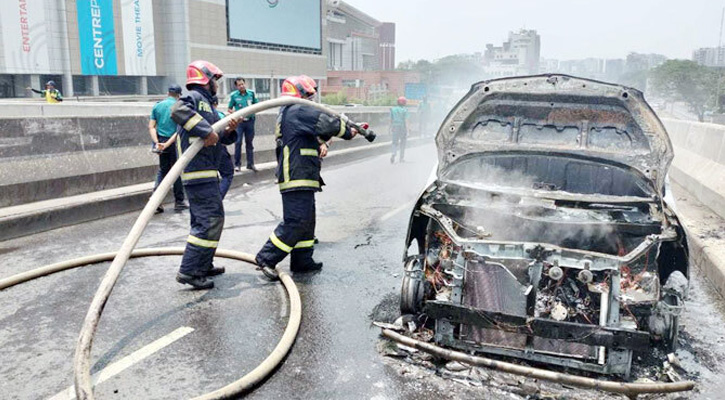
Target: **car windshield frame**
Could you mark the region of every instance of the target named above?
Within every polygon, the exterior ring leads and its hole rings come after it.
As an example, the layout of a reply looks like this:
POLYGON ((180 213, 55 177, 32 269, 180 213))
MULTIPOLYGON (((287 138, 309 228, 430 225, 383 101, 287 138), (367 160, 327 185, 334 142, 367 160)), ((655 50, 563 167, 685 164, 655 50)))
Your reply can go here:
MULTIPOLYGON (((527 152, 484 152, 469 154, 448 165, 446 169, 440 172, 438 180, 443 183, 452 184, 468 188, 482 190, 497 193, 554 200, 614 203, 651 203, 658 202, 660 197, 650 180, 640 174, 637 170, 610 162, 591 158, 584 158, 567 154, 546 154, 527 152), (565 160, 578 161, 611 168, 632 177, 633 184, 637 186, 647 196, 618 195, 595 193, 580 193, 563 190, 538 189, 533 187, 509 186, 504 185, 499 182, 487 182, 483 180, 464 180, 451 178, 451 174, 464 163, 483 158, 510 157, 515 155, 524 156, 539 156, 554 157, 565 160)), ((502 171, 504 173, 516 173, 513 171, 502 171)))

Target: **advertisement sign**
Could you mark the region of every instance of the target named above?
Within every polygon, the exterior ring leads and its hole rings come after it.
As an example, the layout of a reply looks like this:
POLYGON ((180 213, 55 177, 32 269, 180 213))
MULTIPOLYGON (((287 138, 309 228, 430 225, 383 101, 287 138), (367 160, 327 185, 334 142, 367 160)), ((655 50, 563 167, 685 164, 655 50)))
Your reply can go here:
POLYGON ((156 66, 152 0, 121 0, 121 11, 125 65, 125 71, 126 75, 151 76, 156 75, 156 66))
POLYGON ((427 85, 424 83, 405 83, 405 97, 410 100, 421 100, 427 96, 427 85))
POLYGON ((116 50, 112 0, 77 0, 77 10, 82 75, 117 75, 116 50))
POLYGON ((2 30, 3 51, 7 73, 51 73, 50 68, 47 43, 48 39, 46 28, 45 1, 41 0, 0 0, 0 26, 2 30))
POLYGON ((289 46, 319 50, 321 49, 321 0, 227 0, 228 30, 230 40, 289 46))

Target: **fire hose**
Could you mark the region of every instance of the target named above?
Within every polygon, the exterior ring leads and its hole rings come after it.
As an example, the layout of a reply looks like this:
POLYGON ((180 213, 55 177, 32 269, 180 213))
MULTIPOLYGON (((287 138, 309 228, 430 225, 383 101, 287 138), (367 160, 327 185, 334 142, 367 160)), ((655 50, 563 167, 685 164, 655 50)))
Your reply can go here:
POLYGON ((584 388, 623 394, 634 399, 638 394, 657 393, 669 393, 692 390, 695 384, 691 381, 686 381, 670 383, 634 383, 607 381, 562 373, 505 362, 467 354, 442 348, 433 344, 420 341, 397 333, 388 329, 383 329, 382 334, 386 337, 406 346, 421 350, 436 356, 446 359, 483 367, 513 374, 584 388))
MULTIPOLYGON (((0 290, 43 276, 69 269, 105 261, 113 260, 102 281, 92 301, 84 321, 77 344, 74 359, 74 382, 77 399, 84 400, 94 399, 90 370, 91 364, 90 360, 94 336, 104 308, 121 272, 130 257, 177 255, 183 254, 184 248, 159 248, 134 250, 143 232, 173 184, 197 153, 202 149, 204 142, 200 140, 192 143, 189 147, 179 158, 156 189, 134 224, 118 252, 93 255, 46 266, 0 280, 0 290)), ((262 363, 242 378, 222 388, 195 398, 207 400, 231 398, 248 390, 263 380, 285 357, 295 340, 301 321, 301 300, 296 287, 289 275, 280 272, 280 279, 286 290, 290 300, 290 315, 287 326, 279 343, 262 363)), ((213 130, 219 134, 225 130, 231 120, 240 120, 245 117, 271 108, 299 104, 316 108, 327 114, 338 116, 349 126, 354 128, 371 143, 377 136, 364 125, 352 122, 346 116, 320 104, 307 100, 289 97, 284 97, 258 103, 239 110, 212 125, 213 130)), ((215 255, 255 264, 254 257, 248 254, 233 251, 218 249, 215 255)))

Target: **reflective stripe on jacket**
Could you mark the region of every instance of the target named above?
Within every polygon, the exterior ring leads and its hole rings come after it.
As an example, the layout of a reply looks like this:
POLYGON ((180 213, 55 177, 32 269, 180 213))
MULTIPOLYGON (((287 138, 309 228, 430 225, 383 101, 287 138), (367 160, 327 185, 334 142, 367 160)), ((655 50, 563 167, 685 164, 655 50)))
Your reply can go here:
MULTIPOLYGON (((171 118, 179 125, 177 141, 177 149, 180 156, 195 140, 203 140, 213 131, 211 126, 221 119, 212 105, 211 96, 205 89, 195 86, 190 90, 188 95, 179 99, 172 108, 171 118)), ((221 134, 220 139, 216 146, 203 147, 186 167, 181 177, 183 183, 187 185, 212 181, 218 181, 219 177, 218 170, 223 145, 234 143, 236 139, 236 132, 231 132, 227 134, 221 134)))
POLYGON ((340 118, 328 115, 313 107, 297 104, 283 107, 278 115, 275 133, 277 140, 277 151, 278 166, 276 172, 280 191, 307 190, 320 191, 323 184, 320 177, 321 163, 319 156, 319 145, 335 136, 347 140, 353 138, 348 126, 340 118))

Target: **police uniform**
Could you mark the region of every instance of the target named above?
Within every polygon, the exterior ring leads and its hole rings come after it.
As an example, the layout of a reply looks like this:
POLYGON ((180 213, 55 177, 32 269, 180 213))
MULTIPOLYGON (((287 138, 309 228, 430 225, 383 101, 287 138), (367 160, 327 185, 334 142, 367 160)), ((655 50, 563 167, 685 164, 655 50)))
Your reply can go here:
MULTIPOLYGON (((219 142, 215 146, 203 147, 184 170, 181 177, 189 202, 191 228, 179 273, 196 277, 203 277, 211 267, 213 258, 222 232, 224 221, 224 211, 220 194, 218 169, 222 153, 222 145, 234 143, 237 134, 232 132, 227 135, 221 134, 219 142)), ((192 86, 187 96, 181 98, 172 109, 172 119, 179 125, 177 141, 179 155, 188 148, 193 141, 203 140, 213 132, 211 125, 221 119, 212 105, 212 95, 205 89, 200 86, 192 86)))
POLYGON ((276 172, 279 188, 282 194, 283 210, 283 220, 276 228, 257 255, 256 260, 258 265, 273 268, 291 252, 291 261, 290 266, 292 271, 303 271, 311 268, 314 264, 312 257, 314 249, 315 209, 315 192, 321 191, 322 181, 320 177, 321 163, 319 152, 320 145, 334 136, 347 140, 353 137, 349 127, 339 118, 328 115, 313 107, 295 104, 283 107, 278 115, 275 133, 277 140, 277 158, 278 164, 276 172))

